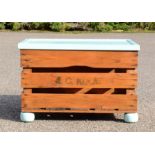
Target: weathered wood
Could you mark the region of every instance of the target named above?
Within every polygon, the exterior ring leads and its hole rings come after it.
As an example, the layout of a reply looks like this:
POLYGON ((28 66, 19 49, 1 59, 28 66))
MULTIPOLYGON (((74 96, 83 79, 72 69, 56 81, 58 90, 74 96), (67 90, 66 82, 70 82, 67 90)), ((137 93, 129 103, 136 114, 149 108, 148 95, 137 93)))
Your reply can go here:
MULTIPOLYGON (((23 70, 22 69, 21 77, 22 77, 21 82, 21 86, 22 84, 23 76, 22 78, 23 72, 24 74, 28 73, 32 73, 32 69, 31 68, 27 69, 27 68, 23 70)), ((32 93, 32 89, 28 89, 27 87, 26 90, 24 86, 23 89, 24 87, 23 92, 23 93, 27 94, 28 93, 32 93)))
POLYGON ((114 92, 114 88, 112 88, 110 89, 103 93, 106 94, 112 94, 114 92))
POLYGON ((25 89, 24 87, 23 92, 25 94, 27 94, 32 93, 32 89, 25 89))
POLYGON ((111 73, 115 73, 115 69, 113 69, 109 72, 111 73))
POLYGON ((135 95, 136 94, 135 89, 127 89, 126 91, 128 95, 135 95))
POLYGON ((91 110, 87 109, 83 110, 84 109, 71 110, 73 109, 69 110, 64 110, 50 109, 46 109, 48 108, 44 109, 38 108, 39 109, 29 108, 22 108, 22 110, 21 108, 22 112, 30 112, 45 113, 49 113, 47 112, 52 113, 125 113, 123 112, 128 113, 133 113, 138 111, 134 109, 136 108, 130 109, 132 108, 126 109, 128 108, 122 109, 122 108, 118 110, 116 109, 105 109, 107 110, 103 109, 99 109, 91 110))
POLYGON ((128 51, 124 52, 120 51, 115 52, 113 51, 61 51, 57 50, 53 51, 45 50, 21 50, 21 65, 23 68, 21 81, 23 89, 21 110, 24 112, 56 112, 60 113, 65 112, 70 113, 74 112, 79 113, 114 113, 137 112, 137 97, 135 91, 137 84, 137 57, 138 53, 128 51), (70 69, 65 70, 65 67, 73 67, 75 66, 79 68, 74 71, 70 69), (106 71, 101 71, 102 68, 106 71), (62 88, 61 92, 58 91, 62 88), (59 68, 59 71, 55 70, 59 68), (120 92, 122 88, 123 92, 120 92), (84 66, 86 66, 84 70, 84 66))
POLYGON ((137 74, 129 73, 23 73, 22 76, 22 87, 25 88, 62 88, 60 87, 69 88, 84 88, 82 87, 89 88, 135 88, 137 79, 137 74))
MULTIPOLYGON (((136 94, 135 89, 136 88, 129 88, 131 89, 127 89, 126 91, 128 95, 135 95, 136 94)), ((137 69, 136 68, 134 69, 127 69, 127 73, 136 74, 137 74, 137 69)))
POLYGON ((133 69, 127 69, 127 73, 136 74, 137 74, 137 69, 135 68, 133 69))
POLYGON ((98 51, 51 51, 53 52, 46 50, 21 50, 21 64, 24 68, 39 67, 59 67, 78 66, 85 66, 103 68, 135 68, 137 65, 137 52, 129 52, 131 51, 126 52, 98 51))
POLYGON ((32 69, 30 68, 26 68, 22 70, 22 73, 25 73, 23 74, 28 73, 32 73, 32 69))
POLYGON ((75 93, 77 94, 84 94, 91 90, 91 88, 84 88, 80 89, 80 90, 75 93))
POLYGON ((88 94, 43 94, 22 94, 22 108, 30 109, 41 108, 81 108, 94 109, 106 111, 112 110, 115 111, 119 111, 119 109, 122 111, 128 110, 135 111, 137 110, 137 99, 136 95, 108 95, 88 94))

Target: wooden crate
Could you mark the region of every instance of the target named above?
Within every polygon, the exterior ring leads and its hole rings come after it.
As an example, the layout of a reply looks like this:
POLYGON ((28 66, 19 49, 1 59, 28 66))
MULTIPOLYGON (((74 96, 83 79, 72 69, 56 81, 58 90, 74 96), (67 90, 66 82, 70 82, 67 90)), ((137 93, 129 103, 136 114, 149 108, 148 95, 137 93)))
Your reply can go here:
POLYGON ((41 50, 21 49, 21 67, 23 67, 21 84, 23 89, 22 97, 22 101, 21 112, 65 112, 88 113, 132 113, 137 112, 137 96, 135 92, 137 84, 137 71, 136 71, 138 60, 138 55, 137 51, 102 51, 90 50, 79 51, 73 50, 41 50))

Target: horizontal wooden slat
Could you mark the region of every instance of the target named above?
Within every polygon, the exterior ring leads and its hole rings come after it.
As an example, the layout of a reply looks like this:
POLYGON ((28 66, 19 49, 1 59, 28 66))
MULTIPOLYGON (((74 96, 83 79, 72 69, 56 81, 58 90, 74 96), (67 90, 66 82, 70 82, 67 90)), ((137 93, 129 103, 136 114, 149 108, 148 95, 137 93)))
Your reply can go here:
POLYGON ((122 108, 118 110, 116 109, 117 110, 113 109, 99 109, 91 110, 87 109, 83 110, 82 109, 72 110, 73 109, 69 110, 61 110, 43 109, 37 108, 39 109, 29 108, 22 108, 21 111, 24 112, 29 112, 44 113, 49 113, 47 112, 52 113, 50 112, 55 113, 132 113, 137 112, 137 110, 129 108, 130 109, 125 108, 125 109, 122 108))
POLYGON ((135 73, 22 73, 22 87, 25 88, 67 88, 84 88, 82 87, 89 88, 135 88, 137 81, 137 74, 135 73))
POLYGON ((137 52, 123 52, 103 51, 57 51, 39 50, 21 50, 21 66, 26 68, 39 67, 60 67, 79 66, 86 66, 100 68, 135 68, 137 65, 137 52))
POLYGON ((86 108, 91 109, 89 108, 94 108, 98 110, 105 111, 114 111, 118 110, 123 111, 136 111, 137 109, 137 96, 135 95, 107 95, 87 94, 42 94, 22 94, 22 110, 27 109, 46 108, 86 108))

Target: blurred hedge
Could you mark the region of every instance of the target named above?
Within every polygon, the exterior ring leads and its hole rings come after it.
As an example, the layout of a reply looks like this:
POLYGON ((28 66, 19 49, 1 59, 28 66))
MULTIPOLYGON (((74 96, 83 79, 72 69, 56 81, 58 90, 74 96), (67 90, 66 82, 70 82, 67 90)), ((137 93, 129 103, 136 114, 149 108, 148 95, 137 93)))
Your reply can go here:
POLYGON ((91 31, 102 32, 119 31, 131 31, 136 29, 143 30, 155 30, 155 22, 51 22, 53 23, 49 22, 0 22, 0 29, 3 30, 3 29, 15 31, 24 30, 45 30, 58 32, 71 31, 91 31))

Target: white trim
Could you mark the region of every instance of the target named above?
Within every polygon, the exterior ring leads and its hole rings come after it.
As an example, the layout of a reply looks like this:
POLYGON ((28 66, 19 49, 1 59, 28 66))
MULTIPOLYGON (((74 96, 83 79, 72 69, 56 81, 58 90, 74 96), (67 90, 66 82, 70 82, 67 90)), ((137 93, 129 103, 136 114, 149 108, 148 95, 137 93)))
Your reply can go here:
POLYGON ((130 39, 26 39, 19 43, 18 44, 18 48, 21 49, 36 49, 55 50, 115 50, 136 51, 140 51, 140 45, 139 45, 132 40, 130 39))

